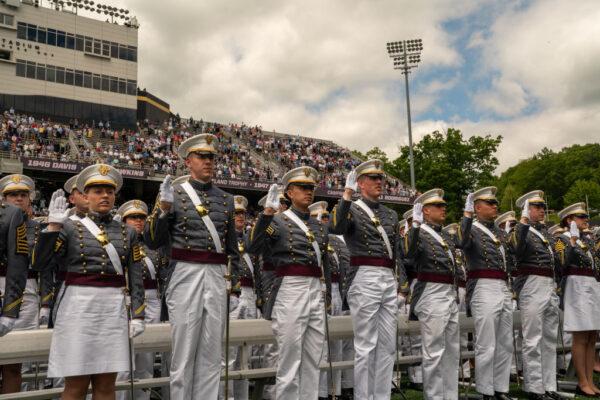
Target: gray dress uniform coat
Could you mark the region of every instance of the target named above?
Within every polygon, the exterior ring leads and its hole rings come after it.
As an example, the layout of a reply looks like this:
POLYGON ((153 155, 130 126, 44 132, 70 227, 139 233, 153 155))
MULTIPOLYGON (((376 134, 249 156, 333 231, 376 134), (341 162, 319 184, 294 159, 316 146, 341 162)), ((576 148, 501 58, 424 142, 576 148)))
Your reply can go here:
MULTIPOLYGON (((347 303, 347 294, 360 265, 369 265, 370 260, 377 259, 390 259, 386 247, 381 235, 367 214, 358 206, 352 202, 341 199, 331 213, 329 229, 330 233, 343 235, 350 254, 350 261, 345 280, 343 301, 347 303)), ((406 275, 399 250, 400 240, 398 233, 398 220, 397 213, 382 204, 364 199, 362 200, 371 208, 386 232, 392 248, 393 258, 390 262, 399 279, 399 286, 404 291, 408 291, 406 275)))
POLYGON ((29 248, 27 238, 27 229, 25 223, 25 216, 21 209, 2 202, 0 205, 0 269, 6 277, 5 288, 0 287, 0 304, 1 310, 0 315, 9 317, 18 318, 20 308, 27 279, 29 260, 29 248))
MULTIPOLYGON (((328 249, 329 261, 329 265, 331 273, 332 281, 338 280, 339 285, 340 295, 342 299, 345 292, 344 288, 347 286, 346 278, 348 277, 350 258, 350 254, 344 242, 337 235, 329 234, 329 244, 328 249), (337 256, 337 260, 333 255, 334 251, 337 256)), ((348 309, 347 303, 342 305, 343 310, 348 309)))
POLYGON ((516 264, 512 272, 513 280, 513 290, 518 297, 529 274, 553 277, 558 284, 560 281, 560 261, 557 253, 549 251, 548 246, 554 249, 556 240, 549 234, 546 225, 538 222, 530 225, 518 223, 513 233, 510 237, 510 243, 516 260, 516 264), (544 241, 530 230, 531 226, 543 235, 544 241))
MULTIPOLYGON (((54 276, 53 267, 45 267, 39 274, 39 293, 41 297, 40 305, 44 307, 49 307, 53 304, 54 290, 54 276)), ((33 251, 38 240, 40 232, 44 228, 40 222, 27 218, 26 222, 27 232, 27 239, 30 250, 29 265, 28 278, 38 279, 38 272, 32 269, 33 258, 32 260, 33 251)), ((53 257, 52 257, 46 261, 53 266, 55 262, 53 257)))
MULTIPOLYGON (((65 267, 67 285, 71 278, 86 280, 86 275, 90 278, 102 276, 108 279, 120 279, 106 252, 97 239, 81 222, 67 219, 59 232, 41 232, 35 248, 33 268, 40 271, 49 268, 46 264, 46 260, 56 257, 58 263, 65 267)), ((144 318, 145 300, 143 281, 143 262, 142 251, 137 232, 123 223, 113 220, 110 214, 101 215, 90 211, 87 216, 94 221, 99 228, 105 232, 109 242, 113 244, 121 260, 124 272, 128 274, 129 286, 132 307, 131 312, 133 318, 144 318)))
POLYGON ((485 226, 499 239, 496 243, 487 235, 479 229, 472 229, 473 218, 463 217, 460 224, 458 234, 459 235, 458 246, 462 250, 466 263, 467 278, 466 291, 466 297, 467 315, 471 316, 470 305, 470 300, 479 277, 488 277, 493 276, 501 279, 508 280, 508 275, 512 264, 508 250, 506 233, 491 222, 480 221, 481 224, 485 226), (505 252, 506 266, 504 263, 500 249, 500 245, 504 247, 505 252))
MULTIPOLYGON (((317 257, 314 250, 305 233, 289 218, 283 213, 270 216, 261 213, 249 236, 248 251, 254 254, 264 254, 265 249, 270 249, 270 259, 275 270, 275 276, 270 288, 263 287, 266 302, 263 306, 263 318, 270 320, 273 306, 283 277, 282 272, 286 267, 297 265, 314 267, 316 273, 320 274, 317 257)), ((323 257, 323 273, 329 287, 330 279, 328 261, 326 254, 329 241, 326 226, 315 219, 310 218, 310 214, 301 212, 292 207, 291 209, 308 227, 312 231, 319 246, 323 257)))
POLYGON ((218 233, 224 254, 216 253, 215 244, 205 224, 188 195, 179 183, 174 186, 175 194, 173 203, 168 213, 162 212, 160 208, 156 207, 146 223, 144 235, 145 242, 150 248, 155 249, 162 247, 170 248, 170 253, 171 264, 179 261, 194 262, 210 264, 227 264, 227 256, 232 257, 232 275, 237 276, 236 268, 239 264, 239 253, 234 220, 234 201, 233 196, 210 183, 203 183, 190 178, 189 182, 198 195, 204 206, 218 233))
POLYGON ((456 252, 456 247, 455 238, 443 231, 441 226, 433 224, 427 224, 441 236, 447 246, 443 246, 431 235, 419 227, 413 227, 408 231, 407 236, 408 249, 406 257, 414 260, 414 265, 417 275, 417 282, 414 286, 411 295, 410 320, 417 320, 414 308, 417 304, 425 288, 427 282, 448 283, 457 287, 459 281, 463 279, 462 269, 457 268, 456 261, 451 259, 448 251, 452 252, 453 256, 456 252))

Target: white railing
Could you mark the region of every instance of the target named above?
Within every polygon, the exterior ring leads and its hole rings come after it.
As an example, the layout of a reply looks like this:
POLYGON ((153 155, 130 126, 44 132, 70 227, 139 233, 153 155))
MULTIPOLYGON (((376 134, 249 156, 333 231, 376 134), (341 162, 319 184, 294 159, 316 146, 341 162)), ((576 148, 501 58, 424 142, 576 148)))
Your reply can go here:
MULTIPOLYGON (((14 331, 0 339, 0 365, 30 361, 46 361, 48 358, 51 340, 52 330, 45 329, 26 331, 14 331)), ((232 320, 230 327, 230 346, 241 346, 241 365, 248 366, 250 357, 250 346, 262 344, 273 343, 275 338, 271 328, 271 321, 262 320, 232 320)), ((145 332, 134 340, 135 351, 167 352, 171 349, 170 336, 170 325, 166 323, 147 325, 145 332)), ((349 338, 353 338, 352 323, 350 316, 342 316, 329 318, 329 332, 332 340, 349 338)), ((38 390, 5 395, 0 395, 0 400, 17 399, 44 399, 58 397, 62 391, 62 387, 53 389, 38 390)), ((275 375, 275 368, 247 368, 229 372, 230 379, 256 379, 270 377, 275 375)), ((398 324, 398 335, 414 335, 420 333, 420 324, 416 321, 409 321, 405 315, 399 315, 398 324)), ((166 386, 170 383, 168 377, 135 380, 134 387, 141 388, 166 386)), ((459 316, 460 328, 462 332, 472 332, 474 328, 472 318, 467 318, 462 312, 459 316)), ((420 363, 420 356, 399 356, 397 361, 398 365, 408 365, 420 363)), ((334 369, 353 369, 353 361, 332 362, 334 369)), ((521 324, 518 310, 513 315, 514 329, 519 331, 521 324)), ((129 389, 129 382, 117 382, 117 389, 124 390, 129 389)), ((463 358, 473 357, 472 351, 461 354, 463 358)), ((323 363, 320 369, 327 369, 330 365, 323 363)))

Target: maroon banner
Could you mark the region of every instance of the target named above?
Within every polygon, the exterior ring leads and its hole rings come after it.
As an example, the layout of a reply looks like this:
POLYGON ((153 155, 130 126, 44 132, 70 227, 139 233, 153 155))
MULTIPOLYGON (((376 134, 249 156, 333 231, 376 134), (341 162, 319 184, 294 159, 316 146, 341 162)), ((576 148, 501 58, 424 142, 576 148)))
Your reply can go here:
MULTIPOLYGON (((62 161, 47 159, 22 157, 21 160, 24 169, 42 170, 51 171, 70 173, 76 174, 92 163, 84 163, 68 161, 62 161)), ((141 179, 146 179, 149 175, 145 169, 133 168, 117 166, 116 168, 121 173, 124 178, 141 179)))

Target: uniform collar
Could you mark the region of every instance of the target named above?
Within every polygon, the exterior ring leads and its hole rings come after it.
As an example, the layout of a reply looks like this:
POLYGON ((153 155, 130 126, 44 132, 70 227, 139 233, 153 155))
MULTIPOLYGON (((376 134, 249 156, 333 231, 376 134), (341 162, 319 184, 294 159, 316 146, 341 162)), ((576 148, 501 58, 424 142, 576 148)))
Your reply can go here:
POLYGON ((478 222, 483 225, 487 227, 487 228, 491 228, 495 227, 494 221, 485 221, 477 219, 478 222))
POLYGON ((371 208, 378 208, 380 203, 377 201, 373 201, 363 197, 361 197, 362 201, 366 204, 371 208))
POLYGON ((433 229, 437 232, 441 232, 442 231, 442 227, 441 225, 430 222, 425 221, 424 223, 433 229))
POLYGON ((195 179, 191 178, 190 177, 189 182, 194 189, 197 190, 203 191, 207 191, 212 188, 212 182, 204 183, 195 179))
POLYGON ((310 212, 303 212, 297 209, 292 205, 290 208, 291 211, 303 220, 307 222, 310 218, 310 212))
POLYGON ((101 223, 105 224, 109 223, 113 220, 113 216, 109 213, 100 214, 100 213, 92 211, 88 211, 87 215, 91 220, 97 223, 101 223))
POLYGON ((546 225, 541 222, 535 222, 537 223, 532 223, 531 226, 535 229, 539 231, 545 227, 545 226, 546 225))
POLYGON ((242 239, 244 235, 244 232, 242 231, 237 231, 236 229, 236 234, 238 239, 242 239))

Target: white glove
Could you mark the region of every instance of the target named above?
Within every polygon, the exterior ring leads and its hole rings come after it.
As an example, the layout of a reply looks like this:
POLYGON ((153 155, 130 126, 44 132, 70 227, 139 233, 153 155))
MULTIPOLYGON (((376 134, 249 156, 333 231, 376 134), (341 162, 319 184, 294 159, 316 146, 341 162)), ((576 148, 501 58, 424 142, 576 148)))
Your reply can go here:
POLYGON ((572 238, 580 239, 580 234, 579 229, 575 221, 571 221, 570 226, 570 233, 572 238))
POLYGON ((407 220, 404 225, 404 230, 405 234, 407 234, 409 229, 409 225, 407 220))
POLYGON ((352 170, 347 176, 345 185, 345 189, 350 189, 355 192, 358 190, 357 177, 356 171, 352 170))
POLYGON ((117 222, 122 222, 122 216, 118 213, 117 213, 113 216, 113 220, 117 222))
POLYGON ((40 309, 39 318, 39 322, 40 326, 44 326, 48 325, 50 312, 50 308, 48 307, 43 307, 40 309))
POLYGON ((522 218, 525 218, 529 220, 530 217, 529 212, 529 201, 528 198, 525 202, 521 215, 522 218))
POLYGON ((145 321, 142 319, 134 319, 130 322, 129 337, 133 338, 143 333, 145 329, 145 321))
POLYGON ((16 318, 6 317, 2 316, 4 317, 0 317, 0 337, 4 336, 5 335, 10 332, 13 328, 16 320, 16 318))
POLYGON ((53 193, 48 207, 49 214, 48 217, 48 223, 64 224, 64 223, 68 217, 68 205, 62 189, 59 189, 53 193))
POLYGON ((423 223, 423 213, 422 211, 423 207, 422 203, 415 203, 413 207, 413 211, 412 215, 413 221, 413 225, 417 224, 417 226, 423 223))
POLYGON ((279 188, 277 184, 272 184, 269 189, 265 203, 265 208, 271 208, 276 211, 278 211, 280 206, 279 193, 279 188))
POLYGON ((469 212, 474 212, 474 198, 473 193, 469 193, 467 196, 465 204, 465 208, 464 211, 469 212))
POLYGON ((506 222, 505 225, 505 231, 508 235, 509 234, 511 230, 511 226, 509 222, 506 222))
POLYGON ((171 175, 167 175, 164 179, 160 186, 160 196, 159 201, 169 203, 173 203, 174 199, 174 189, 172 183, 172 179, 171 175))

